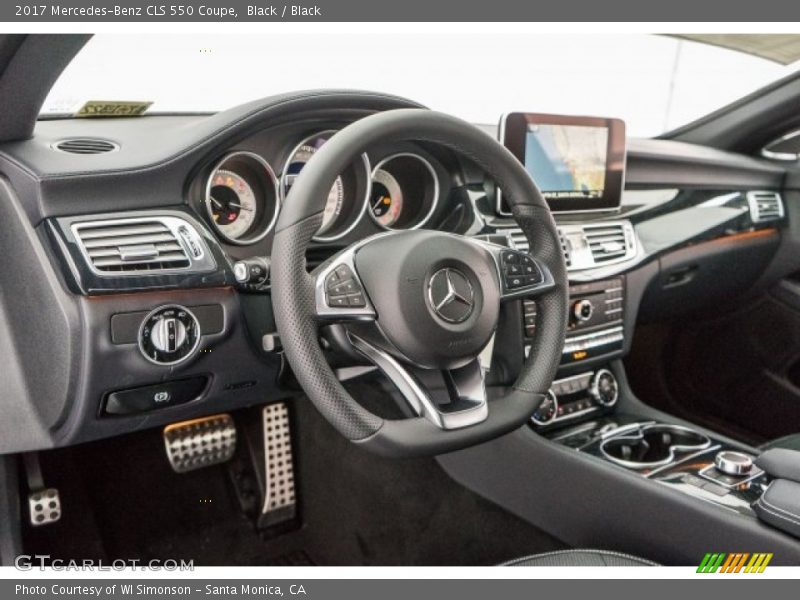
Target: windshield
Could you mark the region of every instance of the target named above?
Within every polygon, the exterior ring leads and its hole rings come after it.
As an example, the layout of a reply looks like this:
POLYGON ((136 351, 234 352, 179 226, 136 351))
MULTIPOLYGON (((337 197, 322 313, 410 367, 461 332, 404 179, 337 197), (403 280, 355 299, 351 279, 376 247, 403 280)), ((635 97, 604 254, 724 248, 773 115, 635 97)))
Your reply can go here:
POLYGON ((650 35, 443 34, 390 32, 384 33, 209 35, 98 35, 91 39, 60 77, 46 100, 41 114, 72 113, 88 100, 153 101, 149 112, 212 112, 272 94, 312 88, 343 88, 373 90, 400 95, 475 123, 496 124, 503 113, 514 111, 548 112, 624 118, 631 136, 654 136, 694 120, 796 70, 799 63, 786 66, 746 54, 686 40, 650 35))

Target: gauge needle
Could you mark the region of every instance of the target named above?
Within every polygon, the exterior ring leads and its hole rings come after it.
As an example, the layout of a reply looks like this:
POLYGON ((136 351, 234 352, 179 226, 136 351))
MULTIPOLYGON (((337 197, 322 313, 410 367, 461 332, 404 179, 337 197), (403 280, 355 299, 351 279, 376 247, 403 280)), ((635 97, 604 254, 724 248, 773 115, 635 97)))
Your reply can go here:
POLYGON ((219 209, 222 209, 223 207, 222 203, 221 203, 212 196, 210 198, 211 202, 215 204, 219 209))
POLYGON ((373 206, 373 211, 377 210, 377 208, 384 202, 384 198, 382 195, 378 200, 373 206))
POLYGON ((246 207, 244 207, 240 204, 236 202, 229 202, 227 206, 231 207, 248 212, 252 212, 253 209, 246 207))

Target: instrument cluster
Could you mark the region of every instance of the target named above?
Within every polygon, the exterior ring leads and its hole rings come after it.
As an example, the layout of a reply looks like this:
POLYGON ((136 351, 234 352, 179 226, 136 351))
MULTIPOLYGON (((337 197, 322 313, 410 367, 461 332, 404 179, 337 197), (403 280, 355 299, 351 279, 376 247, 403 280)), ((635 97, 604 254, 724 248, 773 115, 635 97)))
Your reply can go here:
MULTIPOLYGON (((430 221, 439 203, 441 191, 440 175, 428 159, 420 153, 405 150, 380 157, 373 168, 369 155, 363 154, 354 160, 335 180, 326 199, 322 223, 314 238, 318 242, 331 242, 342 238, 352 231, 367 215, 377 229, 389 230, 420 228, 430 221)), ((206 182, 203 202, 208 222, 223 242, 235 245, 251 245, 263 239, 274 229, 282 204, 292 201, 291 190, 294 182, 304 167, 317 151, 335 134, 337 130, 324 130, 295 141, 285 160, 277 168, 260 155, 249 151, 234 151, 224 156, 213 166, 206 182)))

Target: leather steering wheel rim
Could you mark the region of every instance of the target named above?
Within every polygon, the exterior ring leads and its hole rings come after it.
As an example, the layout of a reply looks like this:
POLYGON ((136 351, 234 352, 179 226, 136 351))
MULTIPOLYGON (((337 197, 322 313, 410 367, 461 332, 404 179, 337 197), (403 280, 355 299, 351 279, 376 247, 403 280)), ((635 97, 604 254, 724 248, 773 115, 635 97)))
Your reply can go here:
POLYGON ((560 361, 566 329, 568 309, 568 288, 565 262, 556 226, 542 194, 518 160, 492 137, 467 122, 448 115, 423 109, 399 109, 374 114, 353 123, 331 137, 308 162, 296 180, 280 213, 273 242, 271 284, 276 324, 287 359, 304 391, 321 414, 346 438, 372 451, 391 456, 414 456, 438 454, 474 445, 499 436, 523 425, 540 404, 551 385, 560 361), (553 285, 537 297, 538 307, 536 333, 529 355, 515 384, 505 396, 489 401, 489 416, 481 423, 459 429, 442 430, 422 417, 399 420, 384 420, 358 404, 343 387, 328 364, 318 341, 319 323, 315 316, 315 278, 307 272, 305 254, 312 237, 321 225, 325 200, 336 177, 351 161, 377 143, 392 143, 405 141, 434 143, 445 147, 475 162, 501 187, 516 221, 529 241, 531 252, 552 274, 553 285))

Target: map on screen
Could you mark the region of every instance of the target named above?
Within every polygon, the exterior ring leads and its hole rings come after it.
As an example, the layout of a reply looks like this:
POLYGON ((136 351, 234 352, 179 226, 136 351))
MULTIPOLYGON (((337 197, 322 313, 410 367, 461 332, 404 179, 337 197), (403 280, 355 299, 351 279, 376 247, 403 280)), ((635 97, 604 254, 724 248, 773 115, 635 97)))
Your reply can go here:
POLYGON ((544 194, 551 198, 580 196, 590 198, 602 198, 605 186, 608 137, 609 133, 606 127, 563 125, 529 124, 526 132, 525 151, 525 167, 544 194))

